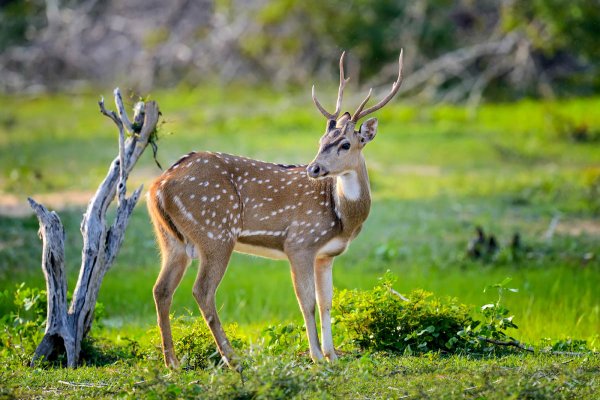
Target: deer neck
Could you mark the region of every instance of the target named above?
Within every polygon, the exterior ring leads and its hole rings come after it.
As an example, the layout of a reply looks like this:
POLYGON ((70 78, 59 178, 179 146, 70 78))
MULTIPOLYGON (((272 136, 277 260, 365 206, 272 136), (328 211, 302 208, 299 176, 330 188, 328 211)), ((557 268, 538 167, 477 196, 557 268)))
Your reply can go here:
POLYGON ((355 236, 365 220, 369 214, 371 202, 369 180, 365 161, 362 154, 358 167, 344 174, 337 177, 334 182, 333 194, 335 209, 338 217, 341 221, 344 233, 351 237, 355 236))

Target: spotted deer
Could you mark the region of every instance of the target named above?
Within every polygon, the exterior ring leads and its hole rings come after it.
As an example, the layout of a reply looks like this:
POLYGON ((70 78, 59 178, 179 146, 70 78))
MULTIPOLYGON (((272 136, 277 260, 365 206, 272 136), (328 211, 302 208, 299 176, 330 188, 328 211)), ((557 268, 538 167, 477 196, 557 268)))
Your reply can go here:
POLYGON ((325 357, 331 362, 336 359, 331 330, 330 313, 332 301, 332 265, 334 257, 341 255, 359 232, 370 211, 371 201, 368 175, 362 148, 376 136, 378 121, 373 117, 354 130, 359 120, 386 105, 397 93, 402 81, 402 52, 400 52, 398 77, 387 96, 370 108, 364 109, 372 90, 352 115, 347 112, 340 116, 344 88, 348 80, 344 75, 344 53, 340 59, 340 80, 335 112, 328 113, 317 99, 313 85, 312 96, 314 104, 327 120, 325 134, 321 137, 319 150, 314 160, 307 166, 275 164, 217 152, 191 152, 180 159, 152 183, 148 195, 148 208, 162 254, 162 267, 153 290, 166 366, 173 368, 179 367, 174 349, 169 319, 172 296, 192 258, 200 258, 200 266, 193 288, 193 294, 224 361, 230 368, 239 368, 239 362, 222 327, 215 304, 215 294, 225 272, 233 251, 289 261, 294 288, 305 323, 311 358, 316 362, 325 357), (321 346, 318 337, 315 316, 316 305, 319 309, 321 328, 321 346))

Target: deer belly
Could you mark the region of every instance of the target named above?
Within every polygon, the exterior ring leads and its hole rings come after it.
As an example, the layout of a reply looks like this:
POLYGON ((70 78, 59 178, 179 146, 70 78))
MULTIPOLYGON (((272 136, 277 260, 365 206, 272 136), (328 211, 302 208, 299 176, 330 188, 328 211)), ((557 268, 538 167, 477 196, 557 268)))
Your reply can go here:
POLYGON ((254 245, 244 243, 240 243, 239 241, 235 244, 234 251, 241 253, 253 255, 271 259, 282 260, 287 260, 287 256, 282 251, 275 249, 254 245))
POLYGON ((339 238, 333 238, 322 247, 318 250, 317 256, 336 256, 342 254, 346 249, 349 241, 339 238))

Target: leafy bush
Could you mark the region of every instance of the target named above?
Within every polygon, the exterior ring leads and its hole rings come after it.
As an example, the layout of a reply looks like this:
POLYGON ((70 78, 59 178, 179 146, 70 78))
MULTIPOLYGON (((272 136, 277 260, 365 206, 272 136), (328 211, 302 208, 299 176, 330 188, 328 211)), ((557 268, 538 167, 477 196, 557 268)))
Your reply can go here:
MULTIPOLYGON (((221 362, 221 358, 211 333, 202 318, 194 318, 194 321, 190 323, 189 318, 181 318, 175 320, 172 325, 174 338, 174 345, 182 366, 186 368, 197 369, 197 368, 204 369, 217 365, 221 362)), ((237 325, 233 324, 225 327, 225 331, 233 347, 241 348, 243 342, 241 338, 237 333, 237 325)))
POLYGON ((333 312, 335 322, 352 342, 362 349, 408 354, 435 351, 449 353, 488 354, 492 352, 509 352, 522 345, 506 333, 508 329, 517 327, 510 312, 502 303, 505 293, 518 291, 507 286, 511 278, 485 288, 495 288, 498 292, 497 302, 484 305, 479 309, 483 319, 474 319, 470 314, 470 307, 460 303, 456 299, 450 298, 442 300, 423 290, 415 290, 405 298, 392 288, 395 278, 389 272, 381 279, 381 283, 370 291, 343 290, 334 297, 333 312))
POLYGON ((292 323, 284 324, 270 325, 262 331, 262 337, 264 337, 266 342, 266 347, 272 354, 280 354, 286 352, 292 352, 305 351, 308 346, 305 330, 303 326, 292 323))
POLYGON ((349 338, 362 349, 405 353, 435 351, 454 352, 463 348, 467 342, 459 333, 474 322, 470 316, 468 307, 450 298, 443 301, 422 290, 416 290, 410 293, 407 301, 391 288, 395 279, 388 273, 382 279, 382 283, 370 291, 343 290, 334 297, 333 312, 336 325, 348 334, 349 338))
POLYGON ((116 343, 105 338, 89 335, 82 341, 82 345, 80 358, 83 365, 87 365, 100 366, 109 365, 122 360, 140 359, 144 357, 144 353, 141 349, 138 341, 128 338, 122 338, 123 344, 116 343))
MULTIPOLYGON (((17 357, 21 363, 28 363, 32 355, 43 336, 47 314, 47 296, 45 290, 33 287, 27 287, 25 283, 21 283, 16 286, 14 291, 5 290, 0 293, 0 303, 5 303, 4 309, 14 309, 0 318, 0 356, 17 357), (13 306, 8 305, 12 302, 13 306)), ((83 361, 89 355, 88 361, 94 363, 95 357, 94 343, 98 340, 87 337, 83 344, 83 361)), ((94 322, 101 327, 100 320, 104 315, 104 308, 102 303, 97 302, 94 311, 94 322)), ((67 298, 70 300, 70 293, 67 298)), ((64 361, 59 358, 59 362, 64 361)))
POLYGON ((550 338, 546 338, 545 340, 544 352, 557 353, 591 353, 595 351, 592 347, 591 349, 586 340, 582 340, 569 338, 562 340, 558 340, 554 341, 550 338))
POLYGON ((16 356, 23 362, 29 361, 29 356, 32 354, 42 337, 43 330, 46 320, 46 314, 47 302, 46 291, 35 288, 26 287, 24 283, 17 285, 14 292, 6 290, 0 293, 0 302, 8 302, 12 301, 15 307, 15 311, 8 313, 0 318, 0 325, 3 329, 0 333, 0 355, 7 356, 11 355, 16 356))

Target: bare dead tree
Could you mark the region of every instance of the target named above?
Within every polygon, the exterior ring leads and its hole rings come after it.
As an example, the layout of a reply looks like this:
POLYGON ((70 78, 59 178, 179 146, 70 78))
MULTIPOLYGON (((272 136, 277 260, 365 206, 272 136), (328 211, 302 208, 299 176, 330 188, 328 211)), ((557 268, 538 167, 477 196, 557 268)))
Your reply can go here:
POLYGON ((136 189, 130 197, 126 198, 126 183, 130 172, 153 137, 159 117, 159 110, 155 102, 140 102, 136 104, 133 123, 127 116, 118 87, 114 92, 115 100, 118 112, 106 110, 103 99, 99 103, 101 113, 109 118, 117 125, 119 132, 119 154, 112 162, 105 178, 89 203, 80 227, 83 238, 82 261, 78 279, 69 308, 67 310, 67 285, 64 261, 64 228, 57 213, 49 210, 31 198, 27 199, 38 218, 40 225, 40 235, 43 242, 42 269, 45 276, 48 302, 47 309, 47 321, 45 333, 33 356, 32 365, 41 358, 48 359, 53 355, 66 353, 68 367, 74 367, 78 365, 82 341, 91 328, 96 301, 104 275, 111 267, 122 244, 130 216, 139 198, 142 188, 136 189), (111 225, 107 224, 106 211, 116 196, 117 200, 116 215, 111 225))
POLYGON ((441 100, 454 102, 466 99, 468 104, 472 107, 476 107, 479 102, 486 87, 496 78, 506 73, 520 68, 520 64, 515 61, 514 55, 519 48, 519 43, 525 39, 515 33, 511 32, 498 39, 455 50, 429 62, 412 74, 405 84, 404 91, 416 93, 430 97, 442 95, 441 100), (481 70, 475 67, 475 72, 468 71, 474 64, 483 59, 487 60, 487 66, 481 70), (450 90, 444 92, 441 88, 451 80, 459 80, 456 84, 452 85, 450 90))

